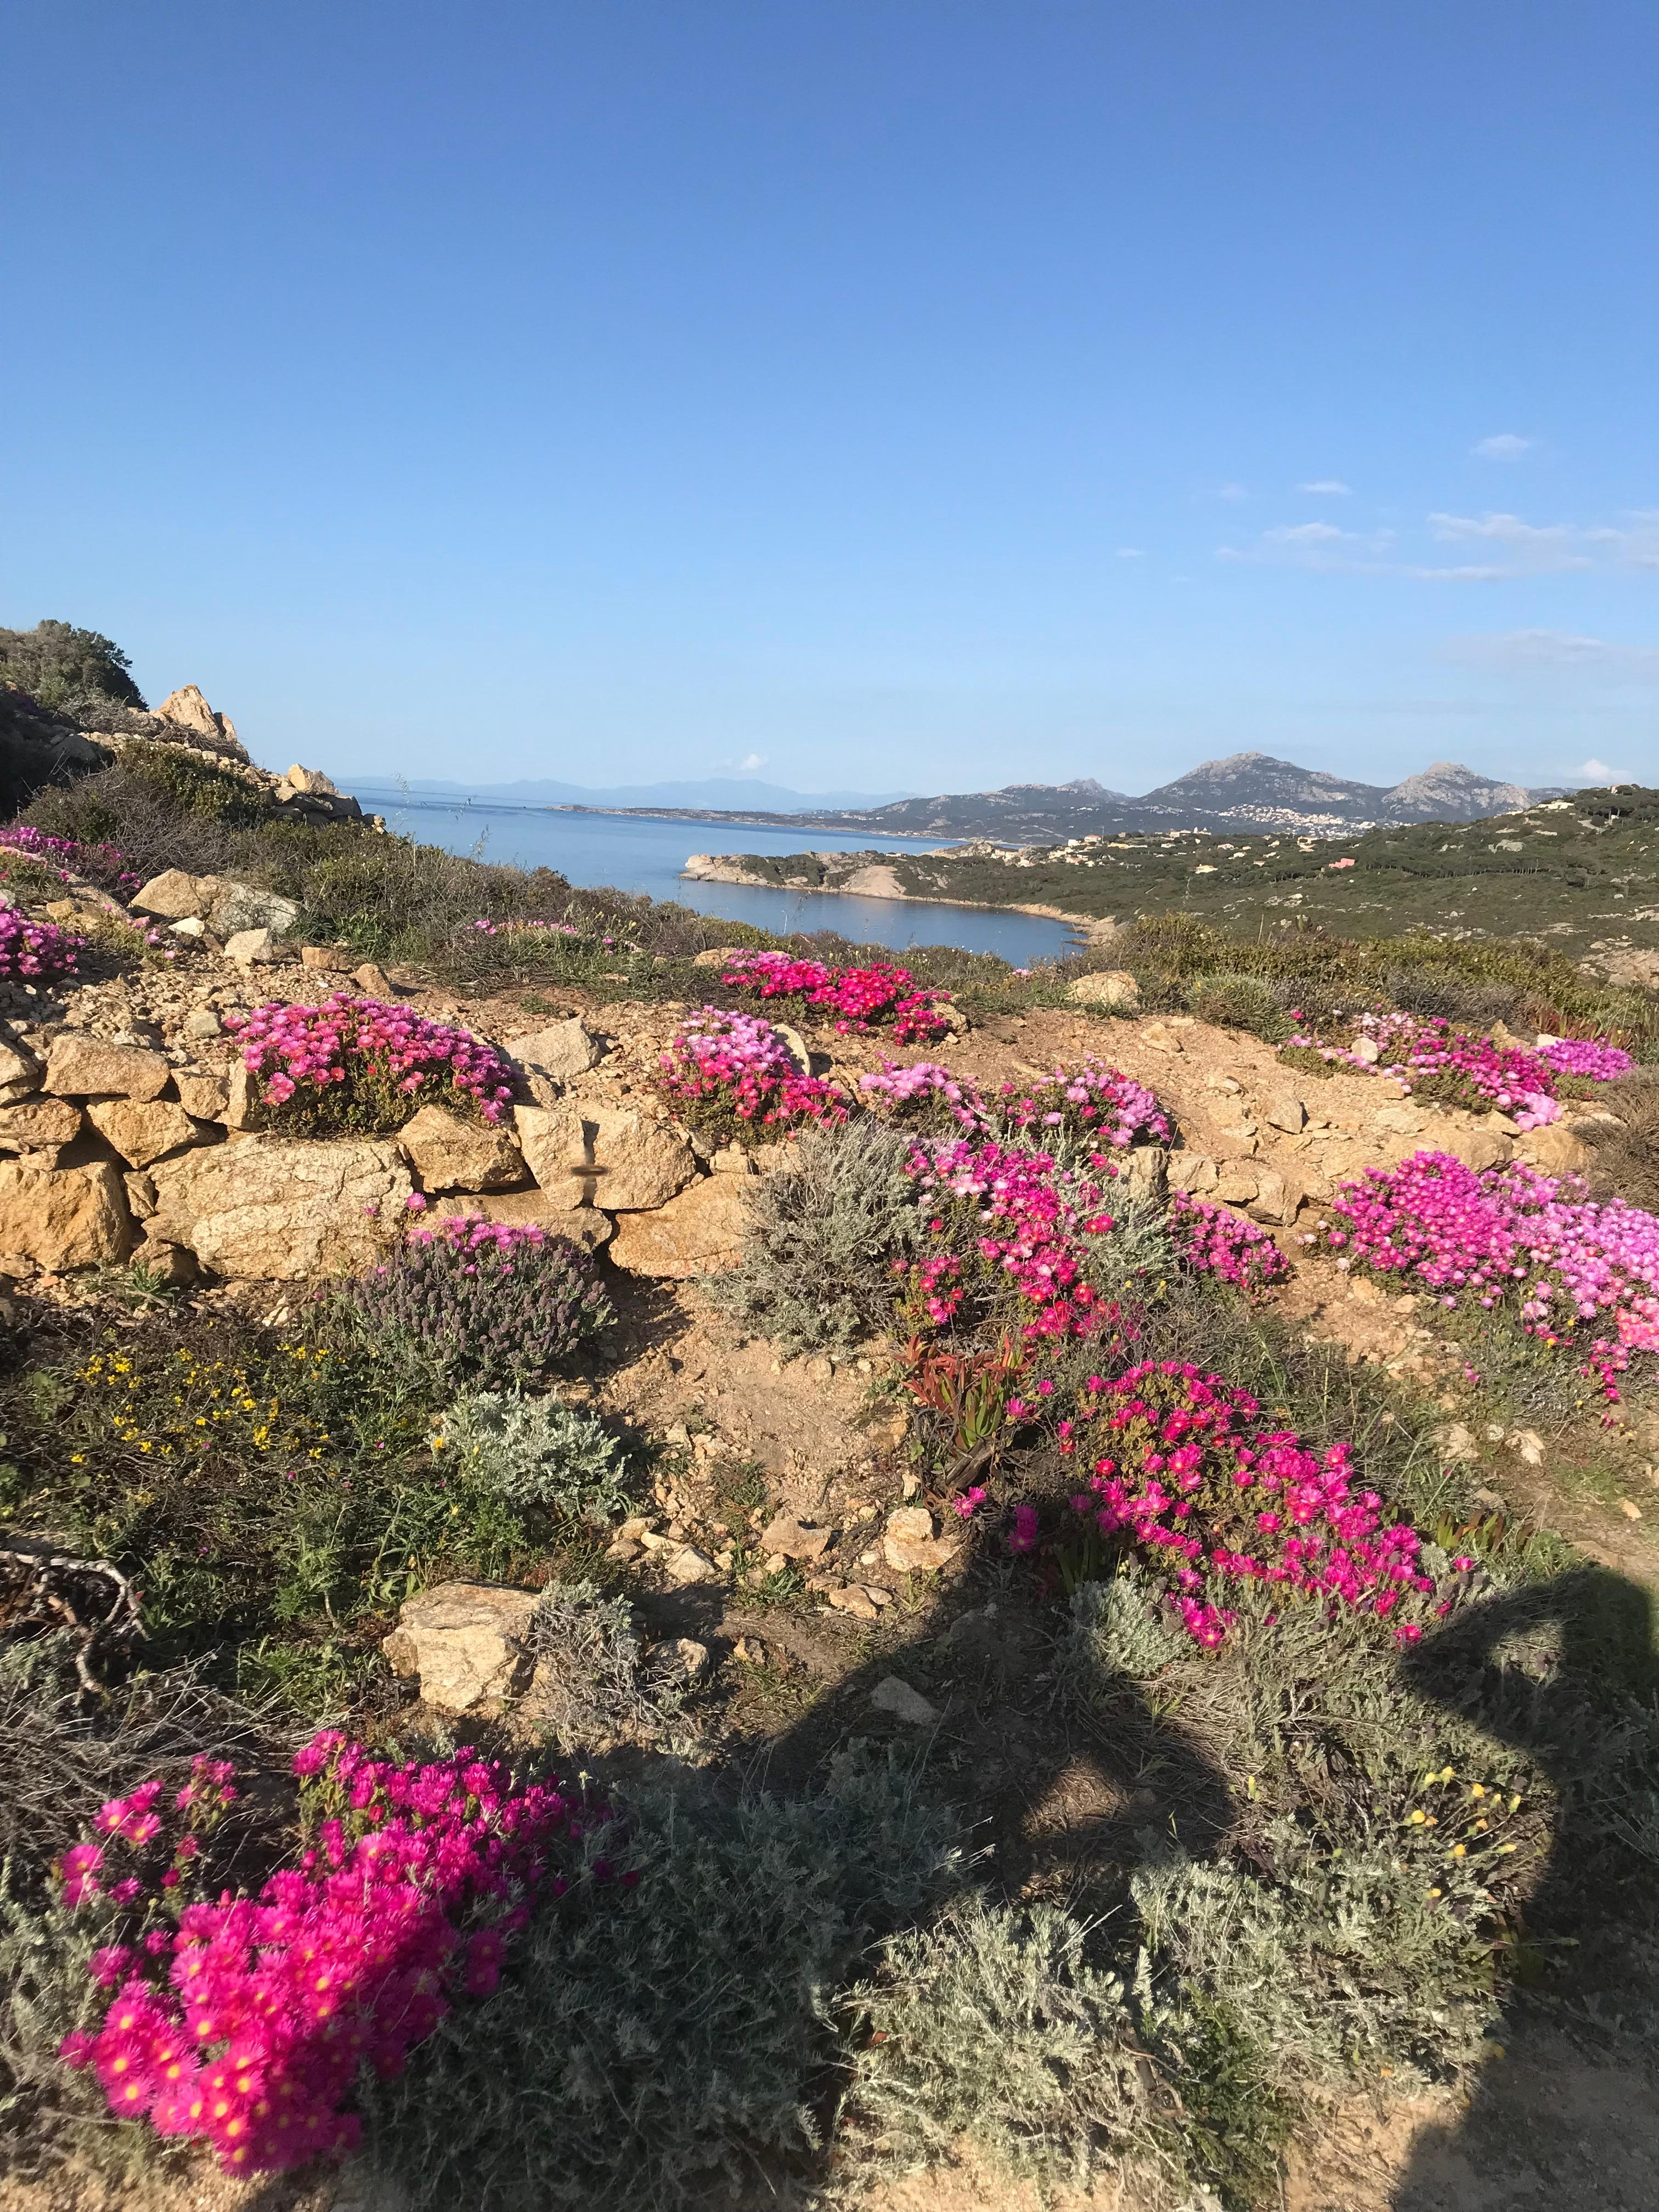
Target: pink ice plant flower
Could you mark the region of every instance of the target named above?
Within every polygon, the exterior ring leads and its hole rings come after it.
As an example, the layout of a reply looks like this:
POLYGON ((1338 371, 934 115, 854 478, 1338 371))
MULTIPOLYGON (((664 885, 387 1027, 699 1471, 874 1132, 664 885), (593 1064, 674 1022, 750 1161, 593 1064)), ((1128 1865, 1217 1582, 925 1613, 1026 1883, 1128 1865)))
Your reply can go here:
MULTIPOLYGON (((526 1924, 540 1891, 566 1887, 548 1871, 553 1845, 574 1840, 594 1818, 545 1784, 516 1789, 504 1769, 465 1748, 434 1763, 398 1765, 325 1730, 296 1755, 294 1766, 313 1804, 313 1841, 294 1868, 272 1875, 255 1898, 231 1894, 173 1907, 167 1877, 118 1884, 145 1895, 152 1926, 141 1948, 106 1944, 91 1959, 93 1979, 116 1990, 97 2033, 73 2033, 59 2048, 65 2063, 95 2074, 114 2115, 148 2122, 160 2136, 205 2142, 229 2174, 286 2171, 356 2148, 360 2122, 346 2107, 361 2066, 390 2077, 451 2009, 455 1996, 487 1996, 498 1984, 507 1938, 526 1924)), ((231 1768, 200 1760, 190 1815, 222 1811, 231 1768)), ((105 1808, 106 1833, 128 1839, 155 1806, 138 1793, 105 1808)), ((190 1858, 179 1849, 168 1870, 175 1883, 190 1858)))
POLYGON ((833 1015, 840 1034, 861 1032, 890 1022, 900 1042, 927 1042, 944 1035, 950 1025, 944 1011, 950 1000, 949 993, 918 986, 908 969, 881 963, 840 969, 780 951, 736 954, 722 972, 721 981, 729 988, 749 989, 764 999, 796 997, 833 1015))
POLYGON ((472 1103, 485 1121, 499 1121, 514 1094, 511 1064, 493 1045, 459 1028, 440 1023, 404 1006, 337 994, 316 1006, 266 1001, 246 1016, 226 1016, 226 1026, 241 1038, 245 1066, 261 1079, 264 1098, 272 1104, 284 1103, 304 1087, 321 1091, 348 1081, 353 1062, 366 1065, 394 1088, 414 1097, 451 1090, 472 1103))
POLYGON ((765 1018, 706 1006, 681 1023, 661 1059, 660 1086, 667 1098, 689 1105, 703 1100, 726 1103, 738 1119, 757 1127, 783 1128, 808 1121, 833 1126, 846 1120, 852 1101, 840 1086, 800 1072, 782 1037, 765 1018))

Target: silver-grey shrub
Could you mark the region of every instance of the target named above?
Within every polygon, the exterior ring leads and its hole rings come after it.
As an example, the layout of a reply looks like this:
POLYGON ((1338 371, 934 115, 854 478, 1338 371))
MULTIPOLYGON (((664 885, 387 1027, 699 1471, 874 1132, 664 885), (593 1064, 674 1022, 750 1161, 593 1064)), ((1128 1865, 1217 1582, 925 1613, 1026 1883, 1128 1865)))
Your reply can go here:
POLYGON ((468 2212, 667 2212, 697 2205, 733 2212, 775 2162, 811 2154, 820 2133, 811 2101, 835 2050, 833 1996, 872 1938, 911 1921, 953 1881, 957 1860, 951 1820, 923 1800, 906 1765, 846 1755, 818 1796, 790 1802, 760 1795, 726 1802, 691 1778, 680 1790, 633 1796, 621 1804, 625 1843, 607 1832, 595 1847, 639 1874, 637 1887, 583 1891, 580 1908, 538 1917, 491 2002, 447 2019, 398 2081, 367 2088, 367 2154, 400 2181, 413 2207, 468 2212))
POLYGON ((1060 1678, 1085 1702, 1115 1677, 1126 1675, 1136 1680, 1150 1680, 1172 1662, 1190 1655, 1191 1643, 1174 1624, 1168 1603, 1150 1577, 1131 1562, 1125 1562, 1109 1579, 1085 1582, 1073 1595, 1070 1622, 1058 1653, 1060 1678))
POLYGON ((684 1668, 671 1647, 649 1656, 636 1628, 632 1606, 625 1595, 607 1595, 588 1581, 552 1584, 528 1623, 525 1644, 537 1667, 524 1717, 565 1753, 605 1748, 619 1739, 650 1742, 660 1737, 678 1709, 684 1686, 684 1668))
POLYGON ((814 1131, 801 1138, 793 1163, 746 1186, 748 1220, 741 1257, 735 1268, 704 1285, 716 1303, 746 1327, 791 1352, 823 1349, 840 1352, 885 1328, 891 1314, 895 1261, 906 1259, 919 1241, 920 1222, 913 1187, 903 1169, 913 1139, 866 1115, 835 1130, 814 1131))
MULTIPOLYGON (((878 1975, 853 1991, 854 2051, 844 2111, 847 2148, 859 2166, 913 2168, 945 2163, 964 2136, 1012 2170, 1084 2186, 1102 2166, 1157 2165, 1159 2155, 1135 2058, 1135 2041, 1122 1979, 1089 1961, 1087 1929, 1064 1911, 1043 1903, 1013 1907, 971 1898, 924 1931, 898 1935, 883 1946, 878 1975)), ((1154 2193, 1137 2193, 1136 2203, 1155 2203, 1154 2193)))
POLYGON ((541 1506, 568 1519, 583 1519, 601 1525, 629 1507, 621 1443, 591 1414, 563 1405, 554 1396, 527 1397, 514 1393, 480 1391, 460 1396, 440 1418, 435 1436, 441 1438, 441 1463, 469 1485, 517 1507, 541 1506))

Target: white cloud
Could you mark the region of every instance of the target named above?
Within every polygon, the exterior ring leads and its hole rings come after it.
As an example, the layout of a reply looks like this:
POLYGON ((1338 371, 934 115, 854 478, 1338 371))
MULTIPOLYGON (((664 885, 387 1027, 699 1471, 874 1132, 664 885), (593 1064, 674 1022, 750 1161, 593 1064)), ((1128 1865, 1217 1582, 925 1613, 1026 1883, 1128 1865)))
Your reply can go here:
POLYGON ((1303 483, 1297 485, 1297 489, 1305 495, 1328 496, 1352 496, 1352 488, 1346 483, 1338 479, 1319 479, 1303 483))
POLYGON ((751 751, 736 763, 738 772, 753 772, 767 765, 769 757, 751 751))
POLYGON ((1145 557, 1144 549, 1126 545, 1116 548, 1116 557, 1121 560, 1139 560, 1145 557))
POLYGON ((1534 447, 1536 441, 1511 433, 1504 433, 1481 439, 1471 449, 1473 456, 1491 460, 1511 460, 1518 459, 1534 447))
POLYGON ((1449 639, 1442 649, 1445 658, 1469 665, 1523 673, 1549 671, 1586 673, 1613 681, 1659 682, 1659 647, 1627 645, 1578 634, 1534 629, 1494 634, 1479 634, 1449 639))
POLYGON ((1249 495, 1246 487, 1236 482, 1227 482, 1217 487, 1214 495, 1217 498, 1231 502, 1243 501, 1249 495))
POLYGON ((1583 779, 1586 785, 1601 786, 1632 780, 1593 757, 1581 764, 1577 772, 1583 779))
POLYGON ((1374 568, 1393 543, 1393 533, 1386 529, 1369 533, 1346 531, 1326 521, 1311 521, 1304 524, 1277 526, 1263 532, 1252 547, 1222 546, 1216 557, 1231 562, 1276 562, 1322 570, 1374 568))
POLYGON ((1620 523, 1585 526, 1571 524, 1534 525, 1510 513, 1490 513, 1480 518, 1435 512, 1428 519, 1436 537, 1444 543, 1478 544, 1501 549, 1505 557, 1497 571, 1499 574, 1526 575, 1613 565, 1659 568, 1659 510, 1632 510, 1620 523))

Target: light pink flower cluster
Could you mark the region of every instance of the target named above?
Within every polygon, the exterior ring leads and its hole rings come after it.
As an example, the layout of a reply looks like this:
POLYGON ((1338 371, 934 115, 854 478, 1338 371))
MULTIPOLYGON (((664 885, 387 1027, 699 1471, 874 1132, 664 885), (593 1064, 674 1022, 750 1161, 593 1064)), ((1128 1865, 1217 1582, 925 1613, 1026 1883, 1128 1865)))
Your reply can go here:
POLYGON ((1420 1538, 1407 1523, 1387 1521, 1381 1495, 1357 1486, 1346 1443, 1317 1453, 1290 1431, 1258 1428, 1259 1401, 1190 1363, 1146 1362, 1110 1382, 1091 1377, 1086 1407, 1068 1447, 1090 1456, 1089 1489, 1071 1499, 1073 1510, 1109 1536, 1125 1536, 1171 1574, 1172 1601, 1191 1637, 1207 1649, 1220 1644, 1237 1614, 1226 1603, 1229 1588, 1247 1582, 1282 1588, 1288 1595, 1359 1608, 1396 1621, 1395 1634, 1404 1643, 1420 1637, 1419 1602, 1436 1589, 1419 1565, 1420 1538))
MULTIPOLYGON (((539 933, 576 939, 582 933, 573 925, 564 921, 540 920, 515 920, 498 922, 487 918, 479 918, 472 923, 474 932, 494 937, 511 938, 516 935, 539 933)), ((608 938, 603 941, 608 945, 613 941, 608 938)))
MULTIPOLYGON (((153 1888, 140 1941, 104 1947, 92 1962, 96 1979, 117 1989, 99 2033, 66 2038, 62 2057, 95 2073, 118 2116, 148 2119, 159 2135, 207 2142, 230 2173, 283 2171, 355 2148, 359 2122, 343 2109, 362 2063, 389 2077, 450 2008, 454 1992, 485 1996, 496 1986, 507 1938, 527 1922, 555 1839, 579 1838, 583 1820, 560 1793, 540 1784, 516 1790, 504 1769, 464 1749, 438 1764, 395 1765, 327 1731, 295 1756, 295 1768, 325 1814, 296 1869, 273 1875, 258 1896, 191 1903, 173 1916, 165 1886, 153 1888)), ((165 1808, 158 1781, 105 1807, 98 1823, 112 1843, 153 1863, 166 1810, 185 1816, 168 1870, 177 1881, 196 1858, 203 1798, 225 1799, 230 1768, 198 1763, 197 1778, 165 1808)), ((64 1885, 66 1904, 85 1898, 105 1856, 100 1845, 84 1845, 64 1885)))
POLYGON ((0 978, 29 981, 53 978, 75 973, 79 953, 84 949, 84 939, 70 934, 49 921, 33 921, 10 903, 0 903, 0 978))
POLYGON ((1554 1095, 1555 1070, 1544 1058, 1513 1045, 1500 1046, 1490 1038, 1455 1032, 1444 1020, 1422 1018, 1403 1012, 1357 1016, 1346 1042, 1329 1043, 1308 1032, 1297 1031, 1286 1042, 1287 1047, 1316 1052, 1322 1060, 1361 1072, 1391 1074, 1407 1093, 1424 1093, 1479 1112, 1495 1108, 1512 1115, 1519 1129, 1531 1129, 1559 1119, 1560 1109, 1554 1095))
POLYGON ((1227 1207, 1178 1191, 1172 1200, 1169 1219, 1170 1231, 1177 1251, 1188 1265, 1242 1291, 1247 1297, 1258 1301, 1291 1273, 1290 1264, 1267 1230, 1227 1207))
POLYGON ((851 1100, 836 1084, 800 1073, 778 1031, 765 1019, 707 1006, 682 1022, 660 1060, 664 1095, 683 1106, 713 1104, 748 1126, 781 1128, 806 1121, 834 1125, 846 1120, 851 1100))
POLYGON ((988 1127, 988 1115, 982 1098, 970 1079, 958 1077, 943 1064, 925 1060, 906 1065, 884 1057, 879 1070, 860 1077, 859 1088, 872 1103, 886 1108, 896 1119, 914 1121, 937 1111, 941 1121, 952 1120, 965 1130, 983 1133, 988 1127))
POLYGON ((942 1010, 948 1003, 950 994, 918 986, 909 970, 878 963, 858 968, 833 969, 822 963, 777 951, 735 955, 720 978, 726 986, 756 991, 762 998, 797 997, 836 1015, 836 1027, 842 1034, 861 1032, 890 1021, 900 1042, 927 1042, 945 1034, 949 1025, 942 1010))
POLYGON ((1011 1133, 1031 1136, 1046 1144, 1066 1139, 1085 1139, 1097 1146, 1125 1150, 1139 1139, 1169 1142, 1171 1129, 1153 1091, 1098 1058, 1091 1056, 1076 1066, 1060 1065, 1047 1077, 1021 1084, 1003 1083, 992 1109, 999 1123, 1011 1133))
POLYGON ((1097 1185, 1057 1170, 1049 1156, 1000 1146, 989 1139, 963 1139, 919 1144, 906 1164, 919 1192, 943 1209, 927 1222, 944 1249, 921 1261, 913 1279, 930 1321, 942 1327, 957 1314, 970 1285, 960 1258, 963 1212, 969 1208, 978 1217, 971 1249, 991 1282, 1013 1290, 1030 1310, 1020 1328, 1025 1339, 1091 1336, 1116 1311, 1103 1301, 1088 1279, 1088 1238, 1109 1233, 1115 1224, 1097 1185))
POLYGON ((1520 1164, 1476 1171, 1447 1154, 1420 1152, 1393 1169, 1368 1169, 1359 1181, 1345 1185, 1330 1209, 1338 1224, 1319 1232, 1346 1265, 1357 1261, 1380 1273, 1407 1274, 1438 1293, 1447 1308, 1468 1297, 1486 1310, 1513 1299, 1524 1328, 1553 1346, 1574 1339, 1583 1324, 1611 1322, 1614 1343, 1625 1352, 1659 1352, 1659 1217, 1616 1199, 1602 1204, 1589 1200, 1579 1177, 1553 1179, 1520 1164))
POLYGON ((281 1002, 264 1002, 246 1017, 226 1016, 226 1026, 242 1037, 244 1065, 262 1079, 264 1097, 271 1104, 283 1104, 304 1088, 322 1093, 365 1073, 390 1090, 416 1097, 427 1093, 474 1105, 486 1121, 499 1121, 514 1090, 510 1065, 494 1046, 463 1030, 434 1021, 404 1006, 337 994, 315 1007, 281 1002))
POLYGON ((1602 1040, 1561 1038, 1539 1048, 1539 1057, 1559 1074, 1608 1083, 1629 1073, 1635 1063, 1631 1054, 1602 1040))
POLYGON ((0 846, 47 866, 66 881, 72 873, 84 878, 121 897, 141 887, 143 878, 126 865, 126 856, 109 842, 89 843, 51 834, 27 824, 9 824, 0 830, 0 846))

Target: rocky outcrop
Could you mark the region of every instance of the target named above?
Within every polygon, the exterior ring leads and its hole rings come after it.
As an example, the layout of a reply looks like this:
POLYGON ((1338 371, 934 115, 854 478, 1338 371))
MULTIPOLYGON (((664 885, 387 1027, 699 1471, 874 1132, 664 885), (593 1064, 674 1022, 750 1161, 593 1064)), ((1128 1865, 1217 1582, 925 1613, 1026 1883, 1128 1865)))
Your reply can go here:
POLYGON ((0 1255, 19 1259, 51 1272, 119 1262, 127 1256, 133 1231, 120 1173, 112 1164, 102 1161, 69 1169, 39 1167, 27 1162, 0 1162, 0 1255))
POLYGON ((192 741, 210 750, 221 752, 245 763, 248 757, 228 717, 212 709, 199 688, 191 683, 173 691, 155 711, 156 716, 185 732, 192 741))
POLYGON ((696 1181, 654 1211, 628 1211, 620 1217, 610 1253, 615 1266, 634 1273, 667 1279, 693 1279, 733 1266, 740 1255, 745 1217, 744 1181, 728 1175, 710 1176, 696 1181))
POLYGON ((86 1109, 87 1118, 131 1169, 142 1170, 174 1152, 205 1141, 210 1133, 197 1123, 182 1106, 162 1099, 144 1102, 127 1097, 93 1101, 86 1109))
POLYGON ((1074 979, 1066 988, 1066 999, 1073 1004, 1101 1007, 1128 1015, 1134 1013, 1139 1004, 1139 987, 1134 975, 1127 970, 1107 970, 1087 973, 1074 979))
POLYGON ((487 1124, 466 1120, 434 1103, 422 1108, 399 1133, 398 1143, 419 1178, 422 1188, 429 1193, 462 1191, 484 1193, 503 1189, 526 1180, 525 1156, 505 1130, 487 1124))
POLYGON ((155 1100, 166 1088, 173 1072, 163 1053, 145 1048, 119 1044, 79 1031, 64 1030, 52 1043, 45 1073, 44 1088, 60 1097, 118 1097, 140 1101, 155 1100))
POLYGON ((395 1674, 417 1677, 422 1698, 436 1711, 458 1715, 498 1705, 529 1686, 534 1663, 525 1643, 530 1622, 540 1601, 536 1592, 450 1581, 405 1601, 399 1609, 398 1626, 384 1640, 382 1650, 395 1674))
POLYGON ((689 1145, 667 1121, 635 1110, 583 1100, 547 1108, 520 1106, 514 1113, 519 1140, 534 1180, 560 1206, 597 1206, 606 1211, 648 1211, 661 1207, 692 1182, 697 1173, 696 1158, 689 1145))
POLYGON ((151 1234, 189 1249, 204 1267, 220 1275, 246 1279, 293 1280, 362 1271, 380 1258, 388 1230, 401 1228, 412 1188, 408 1169, 395 1142, 365 1139, 319 1141, 265 1134, 244 1137, 157 1164, 153 1172, 158 1200, 151 1234))
POLYGON ((531 1031, 515 1034, 506 1040, 504 1049, 517 1066, 535 1104, 550 1108, 556 1103, 567 1083, 599 1064, 605 1048, 576 1017, 531 1031))

